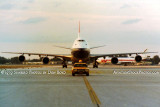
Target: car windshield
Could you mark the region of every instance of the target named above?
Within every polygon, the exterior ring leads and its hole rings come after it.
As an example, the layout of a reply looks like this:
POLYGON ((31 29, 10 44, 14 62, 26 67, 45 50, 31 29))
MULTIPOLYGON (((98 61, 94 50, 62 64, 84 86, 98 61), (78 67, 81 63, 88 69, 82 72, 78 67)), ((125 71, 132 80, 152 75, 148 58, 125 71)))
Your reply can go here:
POLYGON ((87 67, 87 65, 85 64, 75 64, 74 67, 87 67))

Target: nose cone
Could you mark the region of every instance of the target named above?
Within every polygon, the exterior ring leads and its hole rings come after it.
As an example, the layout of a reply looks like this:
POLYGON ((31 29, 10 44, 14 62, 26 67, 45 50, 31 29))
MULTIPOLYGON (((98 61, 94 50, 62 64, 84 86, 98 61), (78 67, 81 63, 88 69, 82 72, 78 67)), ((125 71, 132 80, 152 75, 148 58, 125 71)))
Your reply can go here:
POLYGON ((72 51, 72 55, 77 58, 80 59, 84 59, 89 57, 90 53, 89 49, 84 48, 86 49, 80 48, 82 49, 73 49, 72 51))
POLYGON ((87 41, 80 37, 78 37, 74 42, 73 46, 71 47, 74 48, 89 48, 87 41))

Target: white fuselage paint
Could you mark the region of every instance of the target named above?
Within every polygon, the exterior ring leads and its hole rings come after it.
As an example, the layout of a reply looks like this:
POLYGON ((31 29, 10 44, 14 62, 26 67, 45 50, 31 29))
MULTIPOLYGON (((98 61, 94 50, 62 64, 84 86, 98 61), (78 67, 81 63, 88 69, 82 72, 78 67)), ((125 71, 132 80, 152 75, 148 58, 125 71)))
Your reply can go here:
MULTIPOLYGON (((131 57, 127 56, 129 57, 117 57, 118 59, 118 64, 129 63, 136 63, 135 58, 136 57, 131 57)), ((106 57, 105 59, 103 58, 99 58, 98 57, 97 62, 101 64, 111 63, 111 61, 112 57, 106 57)), ((142 61, 144 61, 148 59, 146 56, 141 55, 142 57, 142 61)))
MULTIPOLYGON (((134 57, 117 57, 118 59, 118 63, 116 64, 129 63, 135 63, 136 62, 134 57)), ((97 61, 99 63, 105 64, 106 63, 111 63, 111 61, 112 57, 106 57, 105 59, 103 58, 98 58, 97 61)))
POLYGON ((82 60, 84 62, 85 62, 89 61, 90 55, 90 48, 87 42, 87 41, 80 37, 78 37, 74 42, 72 48, 71 49, 72 61, 75 62, 79 62, 77 61, 82 60))
POLYGON ((80 37, 78 37, 74 42, 72 48, 72 49, 76 49, 81 48, 90 49, 88 44, 87 41, 80 37))

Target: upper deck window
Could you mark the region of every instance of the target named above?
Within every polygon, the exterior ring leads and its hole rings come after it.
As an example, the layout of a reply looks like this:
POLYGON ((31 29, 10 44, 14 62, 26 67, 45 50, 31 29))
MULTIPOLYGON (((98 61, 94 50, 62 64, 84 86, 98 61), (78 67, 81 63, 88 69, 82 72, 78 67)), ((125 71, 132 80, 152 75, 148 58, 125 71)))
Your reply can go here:
POLYGON ((80 42, 84 42, 86 40, 77 40, 80 42))

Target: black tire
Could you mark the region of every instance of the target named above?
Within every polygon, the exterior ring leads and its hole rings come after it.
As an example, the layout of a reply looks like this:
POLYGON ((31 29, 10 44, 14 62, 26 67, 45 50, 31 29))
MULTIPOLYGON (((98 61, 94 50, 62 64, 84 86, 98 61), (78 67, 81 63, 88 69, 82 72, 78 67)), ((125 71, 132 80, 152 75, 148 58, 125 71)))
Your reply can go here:
POLYGON ((72 76, 75 76, 75 73, 72 73, 72 76))
POLYGON ((93 68, 98 68, 98 65, 93 65, 93 68))
POLYGON ((67 65, 63 65, 63 68, 67 68, 67 65))
POLYGON ((89 73, 86 73, 86 76, 89 76, 89 73))

